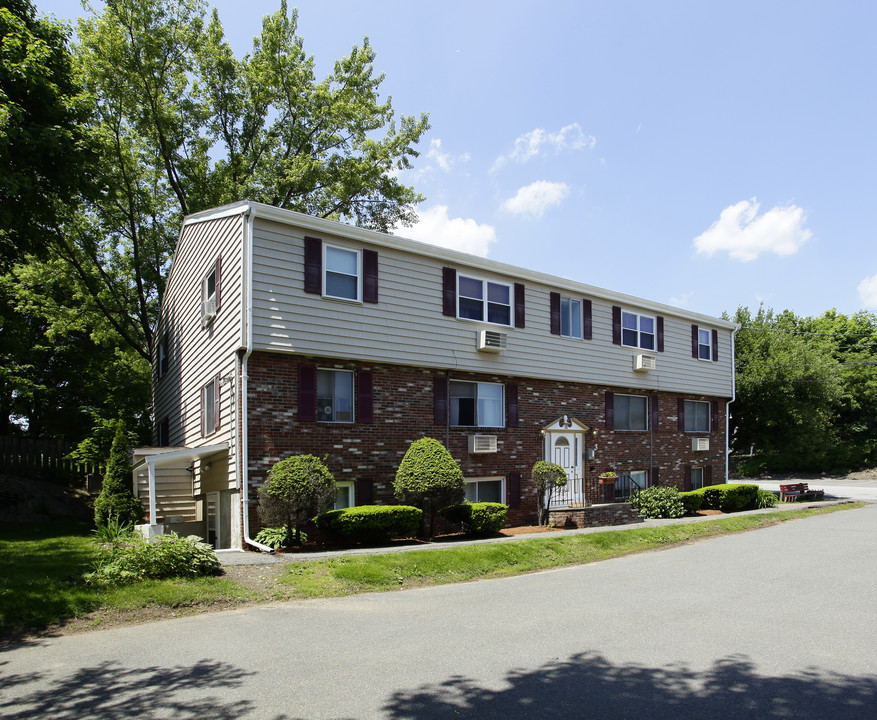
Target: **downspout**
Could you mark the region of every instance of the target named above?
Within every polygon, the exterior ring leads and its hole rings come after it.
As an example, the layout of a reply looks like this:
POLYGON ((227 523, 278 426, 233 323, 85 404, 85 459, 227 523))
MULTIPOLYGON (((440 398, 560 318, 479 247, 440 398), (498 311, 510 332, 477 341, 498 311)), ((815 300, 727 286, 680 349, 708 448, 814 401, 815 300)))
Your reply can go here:
POLYGON ((730 406, 736 399, 736 359, 735 355, 736 351, 736 343, 735 342, 736 334, 740 328, 738 325, 732 332, 731 337, 731 360, 732 376, 731 399, 726 405, 726 438, 725 461, 725 482, 728 482, 730 465, 730 406))
POLYGON ((242 356, 240 352, 235 356, 239 366, 240 390, 240 398, 236 404, 237 428, 240 434, 240 441, 237 454, 237 487, 241 501, 243 541, 263 552, 274 554, 273 549, 252 539, 249 530, 249 511, 248 454, 248 434, 247 411, 248 389, 247 361, 252 352, 252 260, 252 238, 254 221, 251 208, 245 213, 243 260, 243 277, 242 300, 245 304, 245 331, 242 356))

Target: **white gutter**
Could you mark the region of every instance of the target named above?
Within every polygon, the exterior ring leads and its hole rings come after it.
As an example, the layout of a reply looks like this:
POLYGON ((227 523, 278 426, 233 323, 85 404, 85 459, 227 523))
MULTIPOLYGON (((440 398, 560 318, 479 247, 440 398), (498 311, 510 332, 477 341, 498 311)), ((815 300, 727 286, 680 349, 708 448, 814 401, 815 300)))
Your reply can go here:
POLYGON ((237 466, 236 471, 237 485, 241 504, 243 541, 263 552, 274 554, 273 549, 250 538, 249 521, 249 513, 248 454, 248 435, 247 410, 248 386, 247 361, 252 352, 252 287, 253 269, 252 256, 253 214, 248 211, 244 216, 246 222, 244 226, 242 296, 245 305, 244 314, 245 329, 242 333, 242 347, 245 354, 236 356, 239 367, 240 389, 240 398, 235 404, 237 429, 240 433, 240 441, 236 458, 237 466))
POLYGON ((726 436, 725 473, 726 483, 729 477, 731 445, 730 430, 730 405, 736 401, 736 351, 735 342, 736 334, 739 330, 741 326, 737 324, 731 333, 731 350, 732 388, 731 399, 726 405, 726 436))

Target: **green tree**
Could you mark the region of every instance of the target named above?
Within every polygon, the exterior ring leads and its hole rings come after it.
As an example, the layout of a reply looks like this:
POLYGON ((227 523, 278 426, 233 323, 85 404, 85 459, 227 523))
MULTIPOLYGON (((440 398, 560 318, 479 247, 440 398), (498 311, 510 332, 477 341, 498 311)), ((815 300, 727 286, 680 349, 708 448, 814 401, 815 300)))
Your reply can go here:
POLYGON ((68 29, 55 21, 37 16, 31 0, 5 0, 0 7, 0 267, 30 252, 42 252, 72 204, 84 195, 95 197, 92 175, 94 157, 87 140, 84 124, 88 116, 88 103, 74 79, 67 44, 68 29))
POLYGON ((333 476, 322 460, 312 455, 299 455, 282 460, 274 465, 269 472, 267 482, 262 485, 259 492, 259 515, 264 525, 284 525, 287 529, 287 538, 295 538, 295 544, 301 545, 301 526, 333 506, 337 492, 333 476))
POLYGON ((777 315, 761 306, 754 317, 748 308, 740 307, 732 319, 742 326, 736 337, 736 399, 731 408, 732 448, 743 456, 754 450, 761 466, 776 471, 822 469, 828 461, 838 437, 834 414, 842 394, 837 364, 828 352, 812 342, 802 333, 800 320, 790 310, 777 315))
POLYGON ((132 477, 129 442, 125 432, 124 422, 118 421, 108 463, 101 491, 95 502, 95 524, 105 526, 112 517, 122 524, 136 524, 140 522, 144 514, 140 500, 134 497, 132 489, 132 477))
POLYGON ((543 461, 537 461, 533 467, 531 473, 537 492, 537 521, 539 525, 548 525, 548 514, 545 507, 550 503, 551 497, 555 488, 565 486, 567 482, 567 476, 565 470, 559 465, 543 461))
POLYGON ((420 508, 424 513, 424 519, 429 518, 429 537, 433 534, 435 517, 439 509, 462 502, 465 496, 465 483, 462 471, 446 448, 437 439, 424 437, 412 442, 398 468, 394 484, 394 495, 400 502, 420 508))

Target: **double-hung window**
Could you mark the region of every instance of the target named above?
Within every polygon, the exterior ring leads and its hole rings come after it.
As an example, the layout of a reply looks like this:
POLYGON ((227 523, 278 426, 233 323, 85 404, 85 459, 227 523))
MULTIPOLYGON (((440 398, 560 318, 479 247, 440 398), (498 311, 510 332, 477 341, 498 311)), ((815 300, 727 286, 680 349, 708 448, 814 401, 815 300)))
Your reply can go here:
POLYGON ((621 313, 621 339, 623 345, 648 350, 655 350, 656 346, 655 337, 656 339, 655 318, 653 317, 626 312, 621 313))
POLYGON ((325 296, 335 298, 358 301, 362 300, 362 261, 360 252, 323 244, 324 258, 323 266, 324 270, 323 287, 325 296))
POLYGON ((712 349, 712 334, 709 329, 698 328, 698 359, 711 360, 713 356, 712 349))
POLYGON ((690 469, 691 485, 691 490, 696 490, 704 487, 704 467, 693 467, 690 469))
POLYGON ((459 275, 458 280, 458 317, 505 325, 512 325, 512 293, 510 285, 459 275))
POLYGON ((619 430, 648 430, 648 398, 644 396, 614 394, 614 429, 619 430))
POLYGON ((449 384, 450 420, 452 426, 477 427, 504 427, 504 393, 502 384, 451 380, 449 384))
POLYGON ((353 372, 344 370, 317 369, 317 396, 316 419, 322 422, 354 422, 353 372))
POLYGON ((201 404, 202 436, 210 435, 220 427, 221 420, 220 409, 220 387, 221 389, 220 377, 217 375, 213 380, 205 385, 201 389, 201 404))
POLYGON ((498 477, 487 477, 485 478, 466 478, 465 495, 466 501, 472 503, 481 502, 505 503, 504 490, 504 478, 498 477))
POLYGON ((561 336, 573 338, 582 338, 582 304, 581 300, 563 297, 561 300, 561 336))
POLYGON ((709 402, 684 400, 684 428, 685 432, 701 432, 706 433, 710 432, 710 424, 711 406, 709 402))

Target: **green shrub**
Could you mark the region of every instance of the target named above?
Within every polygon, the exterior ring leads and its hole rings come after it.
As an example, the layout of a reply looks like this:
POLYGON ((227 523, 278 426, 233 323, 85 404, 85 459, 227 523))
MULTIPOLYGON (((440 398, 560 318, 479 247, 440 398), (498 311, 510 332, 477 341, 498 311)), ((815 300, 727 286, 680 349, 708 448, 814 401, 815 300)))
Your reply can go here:
POLYGON ((438 512, 451 523, 461 523, 468 527, 468 532, 476 535, 496 533, 504 527, 507 518, 508 506, 500 503, 484 502, 466 503, 450 506, 442 509, 438 512))
MULTIPOLYGON (((294 544, 294 538, 290 540, 287 528, 284 525, 279 527, 269 527, 261 529, 254 538, 255 541, 274 549, 287 547, 294 544)), ((304 531, 299 531, 300 539, 301 544, 306 544, 308 539, 307 535, 304 531)))
POLYGON ((551 497, 555 488, 565 486, 567 482, 566 472, 560 465, 543 461, 537 461, 532 468, 531 474, 537 493, 537 522, 540 526, 548 524, 548 516, 547 507, 550 503, 551 497))
POLYGON ((117 424, 109 459, 101 491, 95 502, 95 525, 105 527, 112 517, 120 523, 134 525, 140 522, 145 514, 140 499, 134 498, 129 446, 123 423, 120 419, 117 424))
POLYGON ((760 488, 757 490, 756 509, 770 508, 775 507, 777 503, 777 495, 772 491, 760 488))
POLYGON ((422 520, 423 513, 419 508, 403 505, 380 506, 376 505, 366 505, 334 510, 319 515, 314 521, 318 528, 330 534, 348 541, 365 543, 384 542, 396 537, 410 537, 416 534, 422 520))
POLYGON ((675 518, 682 517, 685 513, 685 506, 676 488, 672 487, 659 487, 647 487, 632 494, 630 498, 631 505, 638 510, 640 515, 645 518, 675 518))
POLYGON ((704 498, 702 492, 692 491, 680 492, 679 496, 682 501, 685 508, 686 514, 692 515, 702 508, 704 498))
MULTIPOLYGON (((759 499, 758 486, 751 484, 719 484, 680 494, 688 512, 693 513, 700 509, 713 509, 728 513, 758 508, 759 499), (696 506, 699 498, 700 505, 696 506)), ((764 507, 772 507, 771 504, 764 507)))
POLYGON ((259 488, 259 514, 263 524, 270 527, 282 525, 287 528, 287 538, 293 538, 296 545, 302 545, 301 527, 315 515, 324 511, 334 504, 337 492, 333 477, 323 461, 312 455, 300 455, 287 458, 275 464, 268 473, 268 481, 259 488))
POLYGON ((99 558, 95 571, 84 576, 88 584, 114 584, 152 579, 179 577, 193 577, 218 573, 221 565, 211 546, 196 536, 181 537, 174 533, 147 540, 139 533, 135 532, 115 542, 100 544, 99 558))
POLYGON ((465 495, 465 483, 462 471, 446 448, 436 438, 424 437, 413 442, 407 451, 398 468, 394 484, 395 497, 402 503, 421 508, 429 522, 428 533, 432 535, 435 515, 440 508, 461 502, 465 495))

